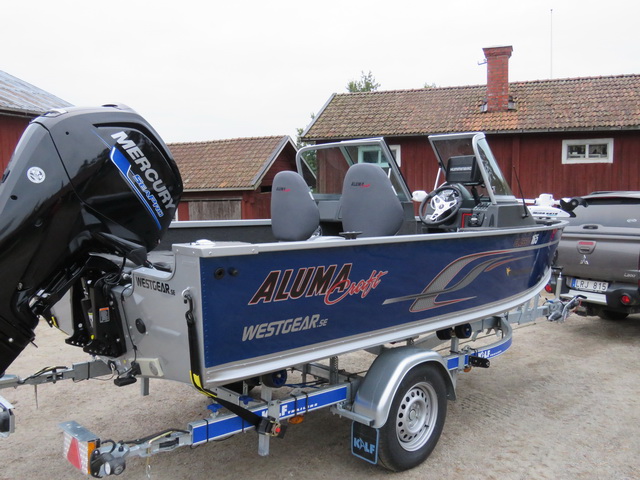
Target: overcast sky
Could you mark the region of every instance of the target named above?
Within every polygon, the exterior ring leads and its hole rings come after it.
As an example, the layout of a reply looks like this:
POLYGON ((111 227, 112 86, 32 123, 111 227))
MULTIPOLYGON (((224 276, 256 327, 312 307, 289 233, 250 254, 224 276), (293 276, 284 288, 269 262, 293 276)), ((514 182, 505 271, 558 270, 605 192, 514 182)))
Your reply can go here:
POLYGON ((484 84, 487 76, 482 47, 511 44, 514 50, 510 63, 510 81, 640 73, 640 3, 627 0, 530 0, 366 1, 273 1, 117 0, 6 0, 1 3, 0 69, 76 105, 127 104, 148 119, 168 143, 268 135, 295 135, 296 128, 308 125, 311 112, 317 113, 334 92, 343 93, 348 82, 371 70, 381 90, 421 88, 427 83, 441 87, 484 84))

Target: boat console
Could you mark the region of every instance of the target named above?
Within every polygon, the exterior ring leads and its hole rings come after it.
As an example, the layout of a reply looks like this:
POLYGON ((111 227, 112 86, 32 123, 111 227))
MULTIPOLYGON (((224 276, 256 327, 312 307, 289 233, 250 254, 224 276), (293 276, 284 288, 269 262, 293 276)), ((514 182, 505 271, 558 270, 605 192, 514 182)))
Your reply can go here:
MULTIPOLYGON (((484 133, 471 133, 429 136, 440 168, 438 178, 444 176, 445 181, 435 187, 432 192, 418 191, 410 194, 399 168, 390 150, 382 138, 344 141, 337 143, 309 146, 300 150, 297 157, 298 172, 306 182, 318 207, 320 231, 325 235, 338 235, 350 229, 344 227, 344 191, 363 190, 370 188, 367 182, 347 178, 352 168, 364 165, 380 171, 378 178, 382 179, 382 171, 386 177, 384 191, 392 190, 398 200, 384 204, 399 203, 402 211, 402 224, 395 234, 403 235, 422 233, 432 233, 470 229, 486 229, 529 226, 536 223, 524 204, 514 196, 487 144, 484 133), (416 217, 413 202, 420 203, 416 217)), ((362 218, 375 217, 365 212, 380 213, 382 207, 370 203, 359 211, 362 218)), ((371 195, 369 203, 377 196, 371 195)))

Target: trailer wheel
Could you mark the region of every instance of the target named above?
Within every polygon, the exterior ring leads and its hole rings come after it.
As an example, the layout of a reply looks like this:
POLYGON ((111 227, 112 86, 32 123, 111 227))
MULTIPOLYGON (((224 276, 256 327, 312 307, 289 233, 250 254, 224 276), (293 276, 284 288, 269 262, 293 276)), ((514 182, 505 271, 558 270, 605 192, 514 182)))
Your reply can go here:
POLYGON ((402 471, 415 467, 424 461, 430 454, 437 443, 443 428, 446 415, 447 403, 446 386, 441 374, 434 366, 422 365, 410 371, 401 382, 393 400, 387 421, 380 431, 378 455, 380 464, 387 469, 394 471, 402 471))

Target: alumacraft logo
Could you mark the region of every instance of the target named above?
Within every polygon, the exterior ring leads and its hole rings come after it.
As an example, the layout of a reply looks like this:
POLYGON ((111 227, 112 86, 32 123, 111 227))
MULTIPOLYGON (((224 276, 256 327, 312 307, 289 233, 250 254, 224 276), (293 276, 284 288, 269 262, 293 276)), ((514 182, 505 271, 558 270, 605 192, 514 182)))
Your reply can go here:
POLYGON ((323 296, 325 305, 332 305, 341 301, 348 296, 359 295, 364 298, 381 283, 381 278, 389 272, 373 270, 367 280, 352 281, 350 277, 353 264, 343 264, 339 270, 337 265, 308 267, 304 268, 271 271, 250 300, 249 305, 255 305, 261 302, 268 303, 276 301, 294 300, 307 297, 323 296))
POLYGON ((160 229, 159 217, 163 217, 165 213, 159 202, 163 203, 164 209, 175 208, 171 194, 167 188, 165 182, 160 177, 159 173, 152 167, 150 162, 142 151, 133 140, 130 140, 125 132, 122 131, 111 135, 126 152, 129 157, 140 170, 140 174, 134 173, 131 168, 132 164, 117 147, 113 147, 110 154, 110 158, 127 180, 140 199, 149 210, 160 229), (156 193, 160 200, 153 194, 151 190, 156 193), (147 186, 146 182, 150 182, 151 188, 147 186))

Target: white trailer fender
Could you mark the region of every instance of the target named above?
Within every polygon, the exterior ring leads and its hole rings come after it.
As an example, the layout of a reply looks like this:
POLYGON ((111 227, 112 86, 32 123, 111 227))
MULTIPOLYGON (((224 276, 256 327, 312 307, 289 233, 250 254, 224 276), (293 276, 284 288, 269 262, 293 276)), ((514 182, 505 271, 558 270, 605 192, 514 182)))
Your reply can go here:
POLYGON ((416 366, 431 363, 436 369, 440 371, 447 387, 447 396, 449 400, 455 400, 455 387, 453 379, 442 356, 436 352, 415 347, 408 346, 390 349, 384 352, 375 359, 362 382, 357 390, 353 404, 352 412, 365 418, 372 419, 371 427, 380 428, 386 423, 392 401, 401 382, 407 373, 416 366))

